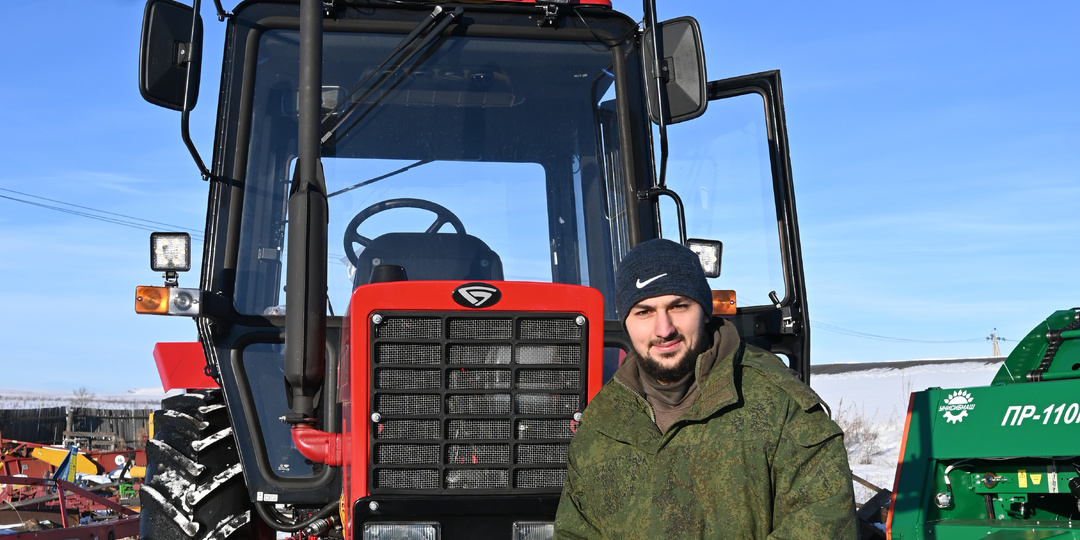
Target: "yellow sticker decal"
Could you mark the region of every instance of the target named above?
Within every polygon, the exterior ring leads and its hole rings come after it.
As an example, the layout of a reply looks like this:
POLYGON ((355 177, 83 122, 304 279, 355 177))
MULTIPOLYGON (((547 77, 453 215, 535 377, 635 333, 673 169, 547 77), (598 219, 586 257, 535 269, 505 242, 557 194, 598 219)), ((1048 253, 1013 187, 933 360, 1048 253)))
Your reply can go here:
POLYGON ((1031 473, 1030 476, 1033 485, 1040 485, 1042 478, 1043 474, 1041 473, 1031 473))
POLYGON ((1023 488, 1027 488, 1027 474, 1025 469, 1019 469, 1018 472, 1018 487, 1023 488))

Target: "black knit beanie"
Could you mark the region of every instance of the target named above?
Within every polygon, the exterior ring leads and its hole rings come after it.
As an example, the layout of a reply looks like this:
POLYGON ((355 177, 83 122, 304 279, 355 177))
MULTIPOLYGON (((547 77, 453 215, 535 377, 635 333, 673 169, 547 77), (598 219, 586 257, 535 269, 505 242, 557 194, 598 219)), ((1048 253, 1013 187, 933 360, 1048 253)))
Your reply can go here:
POLYGON ((697 254, 681 244, 665 239, 654 239, 639 244, 632 249, 621 262, 616 275, 616 308, 621 321, 625 321, 631 308, 644 299, 665 295, 682 295, 697 301, 703 308, 708 319, 712 313, 712 293, 697 254))

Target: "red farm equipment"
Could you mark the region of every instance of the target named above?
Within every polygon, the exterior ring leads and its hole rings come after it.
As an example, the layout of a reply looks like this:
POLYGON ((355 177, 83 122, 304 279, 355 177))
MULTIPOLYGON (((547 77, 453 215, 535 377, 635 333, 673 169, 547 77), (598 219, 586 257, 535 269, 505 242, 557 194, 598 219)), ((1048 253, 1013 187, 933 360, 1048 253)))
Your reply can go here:
POLYGON ((66 448, 0 438, 0 529, 14 533, 11 538, 31 540, 119 538, 137 535, 139 525, 137 489, 146 462, 142 450, 83 452, 74 447, 66 448))
POLYGON ((642 25, 614 10, 607 0, 425 2, 373 0, 244 1, 230 11, 214 2, 225 36, 213 158, 206 166, 188 132, 189 116, 197 100, 203 29, 199 9, 168 0, 151 0, 146 6, 139 87, 148 102, 181 111, 181 134, 206 181, 208 205, 199 285, 181 289, 177 275, 190 267, 190 237, 160 232, 152 235, 153 269, 165 273, 165 285, 137 288, 137 311, 193 317, 200 342, 162 345, 155 354, 166 385, 190 390, 165 400, 148 453, 147 483, 142 487, 142 537, 155 539, 304 537, 385 538, 549 538, 565 472, 565 455, 581 411, 617 366, 627 342, 613 306, 614 271, 633 244, 666 235, 698 250, 714 287, 714 312, 730 318, 744 339, 780 354, 807 381, 810 351, 806 302, 779 73, 774 71, 707 82, 698 23, 688 16, 658 24, 653 0, 645 0, 642 25))

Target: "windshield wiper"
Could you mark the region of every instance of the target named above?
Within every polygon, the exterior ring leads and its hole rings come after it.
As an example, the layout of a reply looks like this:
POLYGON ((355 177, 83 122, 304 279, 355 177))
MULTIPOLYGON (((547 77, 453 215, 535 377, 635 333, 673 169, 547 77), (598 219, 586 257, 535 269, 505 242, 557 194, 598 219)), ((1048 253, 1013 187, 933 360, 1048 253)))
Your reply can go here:
MULTIPOLYGON (((442 35, 445 29, 465 12, 462 7, 458 7, 451 13, 446 15, 417 43, 423 33, 443 12, 443 8, 439 5, 399 43, 376 68, 357 84, 340 105, 323 117, 323 124, 330 119, 341 105, 349 104, 339 120, 321 137, 321 143, 325 144, 357 111, 364 102, 375 92, 386 85, 388 81, 419 53, 426 49, 435 39, 442 35), (377 72, 379 76, 372 85, 364 90, 362 94, 353 101, 353 98, 377 72), (393 66, 383 71, 384 66, 392 62, 393 66)), ((385 94, 367 106, 368 111, 382 100, 385 94)))
POLYGON ((344 188, 331 193, 327 197, 328 199, 335 196, 373 183, 396 175, 407 171, 413 168, 432 162, 432 159, 425 159, 413 163, 386 174, 375 177, 344 188))

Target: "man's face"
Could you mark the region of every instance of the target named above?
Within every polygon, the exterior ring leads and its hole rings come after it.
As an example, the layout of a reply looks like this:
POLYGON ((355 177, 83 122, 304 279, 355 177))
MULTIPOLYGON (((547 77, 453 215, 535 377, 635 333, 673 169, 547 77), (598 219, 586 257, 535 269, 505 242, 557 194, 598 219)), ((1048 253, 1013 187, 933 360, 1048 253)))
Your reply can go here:
POLYGON ((661 383, 675 382, 693 370, 697 357, 707 345, 705 330, 706 319, 703 308, 695 301, 682 295, 665 295, 645 299, 633 306, 625 321, 625 326, 635 350, 642 359, 642 369, 661 383))

